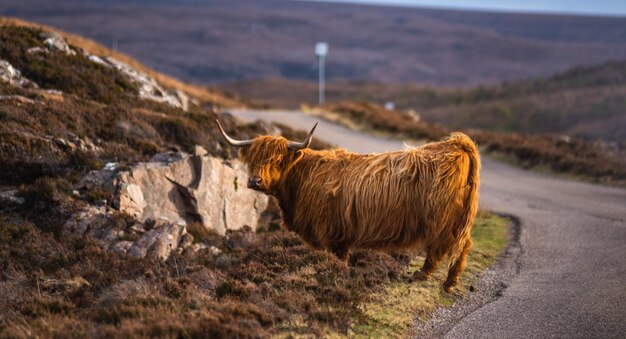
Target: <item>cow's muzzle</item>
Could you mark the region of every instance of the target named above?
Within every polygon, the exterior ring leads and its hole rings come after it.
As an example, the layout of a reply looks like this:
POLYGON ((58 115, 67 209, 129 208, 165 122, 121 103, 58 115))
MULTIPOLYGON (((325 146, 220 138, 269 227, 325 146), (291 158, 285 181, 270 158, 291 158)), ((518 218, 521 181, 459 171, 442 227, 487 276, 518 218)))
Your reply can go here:
POLYGON ((247 187, 251 189, 257 190, 261 190, 262 188, 261 186, 262 182, 261 178, 257 177, 250 177, 247 184, 247 187))

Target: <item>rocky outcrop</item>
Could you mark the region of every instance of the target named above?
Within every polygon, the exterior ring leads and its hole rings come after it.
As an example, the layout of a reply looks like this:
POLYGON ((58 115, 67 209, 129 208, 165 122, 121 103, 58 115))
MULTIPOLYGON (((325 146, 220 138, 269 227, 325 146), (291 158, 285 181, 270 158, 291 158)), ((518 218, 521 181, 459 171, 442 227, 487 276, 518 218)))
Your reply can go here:
POLYGON ((246 227, 256 229, 268 206, 267 196, 239 185, 248 177, 243 166, 238 160, 227 161, 223 159, 208 156, 206 150, 197 146, 193 155, 176 152, 172 152, 155 155, 149 162, 140 163, 125 171, 120 171, 115 163, 109 163, 102 170, 89 172, 76 186, 76 195, 102 189, 112 192, 113 198, 112 207, 105 201, 103 206, 86 205, 65 224, 64 230, 73 234, 94 238, 104 247, 118 254, 126 254, 140 258, 148 257, 166 260, 174 250, 189 256, 208 249, 212 254, 216 249, 206 245, 195 243, 192 235, 188 233, 187 225, 192 222, 222 234, 229 230, 236 230, 246 227), (115 222, 125 216, 131 216, 136 222, 115 222))
POLYGON ((102 58, 89 58, 94 62, 104 64, 115 68, 135 83, 138 87, 140 97, 144 99, 158 102, 168 104, 172 106, 180 108, 186 111, 189 105, 189 97, 181 91, 175 91, 171 92, 166 90, 157 83, 152 77, 126 64, 111 57, 106 57, 102 58))
POLYGON ((71 55, 75 55, 76 53, 67 43, 63 37, 59 34, 54 32, 42 32, 40 37, 44 39, 44 44, 50 49, 58 50, 66 54, 71 55))
POLYGON ((4 60, 0 60, 0 80, 7 82, 10 84, 22 87, 28 87, 35 88, 38 86, 34 82, 22 76, 20 71, 12 66, 10 63, 4 60))
POLYGON ((223 235, 227 229, 238 229, 246 225, 256 229, 260 215, 267 207, 268 199, 265 195, 248 189, 240 185, 247 177, 244 167, 237 159, 227 163, 222 159, 204 155, 207 151, 197 150, 194 156, 177 153, 173 153, 157 156, 150 162, 137 164, 130 171, 120 173, 116 180, 117 191, 115 203, 117 208, 141 221, 161 219, 173 222, 197 222, 223 235))
MULTIPOLYGON (((137 223, 129 227, 120 227, 120 223, 114 221, 124 216, 118 211, 102 206, 85 206, 82 210, 72 216, 64 225, 64 230, 72 234, 89 237, 99 242, 101 246, 118 254, 127 254, 139 258, 147 257, 166 260, 174 250, 181 253, 193 246, 193 237, 188 233, 185 223, 171 223, 164 220, 148 221, 144 224, 137 223)), ((190 251, 196 251, 193 247, 190 251)))
POLYGON ((68 139, 58 138, 54 139, 55 143, 60 147, 65 148, 73 152, 74 151, 79 150, 83 152, 87 152, 96 154, 102 151, 101 147, 97 146, 90 138, 86 137, 81 138, 71 133, 68 134, 68 139))
MULTIPOLYGON (((182 250, 193 242, 193 236, 190 244, 189 240, 185 243, 182 241, 188 233, 184 224, 179 224, 163 223, 160 227, 156 227, 143 235, 134 244, 128 241, 122 241, 128 248, 127 253, 135 257, 144 257, 148 255, 163 260, 167 259, 172 251, 179 248, 179 244, 182 250)), ((116 246, 121 245, 118 242, 116 246)))
MULTIPOLYGON (((126 77, 138 87, 138 94, 140 98, 170 105, 181 109, 187 111, 191 100, 188 95, 179 90, 168 90, 164 88, 153 78, 147 74, 136 69, 121 61, 109 56, 104 57, 100 56, 92 55, 85 51, 79 49, 78 51, 92 62, 96 63, 109 68, 114 68, 126 77)), ((39 36, 43 41, 44 47, 37 46, 27 49, 28 54, 46 54, 53 51, 59 51, 68 55, 73 56, 77 55, 77 50, 73 49, 60 34, 53 32, 42 32, 39 36)), ((0 79, 20 87, 38 87, 35 83, 21 76, 20 71, 14 68, 11 64, 4 60, 0 60, 0 79)))

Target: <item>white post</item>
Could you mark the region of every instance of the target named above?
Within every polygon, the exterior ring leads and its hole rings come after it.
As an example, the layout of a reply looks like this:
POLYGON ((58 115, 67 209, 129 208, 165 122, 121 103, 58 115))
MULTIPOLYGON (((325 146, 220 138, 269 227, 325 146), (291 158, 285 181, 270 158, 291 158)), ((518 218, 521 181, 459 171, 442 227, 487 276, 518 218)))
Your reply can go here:
POLYGON ((324 95, 325 85, 325 57, 323 56, 319 56, 319 104, 320 106, 324 104, 325 99, 324 95))
POLYGON ((324 89, 325 91, 325 60, 328 53, 328 44, 324 42, 318 42, 315 46, 315 53, 318 58, 319 66, 319 105, 323 105, 325 100, 324 89))

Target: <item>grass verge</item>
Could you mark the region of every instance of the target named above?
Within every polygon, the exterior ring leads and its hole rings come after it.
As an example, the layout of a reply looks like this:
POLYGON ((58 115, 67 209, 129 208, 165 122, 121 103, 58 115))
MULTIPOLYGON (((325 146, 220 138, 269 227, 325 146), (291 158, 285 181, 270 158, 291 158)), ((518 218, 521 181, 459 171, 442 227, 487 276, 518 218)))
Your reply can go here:
MULTIPOLYGON (((417 283, 409 283, 406 279, 393 281, 381 291, 372 295, 371 300, 359 306, 359 311, 354 313, 349 335, 357 337, 404 337, 411 332, 416 316, 423 321, 427 320, 432 311, 438 307, 450 307, 458 300, 467 294, 471 286, 479 279, 482 272, 493 264, 508 242, 509 236, 509 220, 493 214, 481 213, 477 218, 472 231, 474 246, 469 256, 467 266, 454 293, 449 294, 444 292, 440 285, 447 275, 447 268, 443 264, 429 281, 417 283)), ((403 272, 404 276, 408 277, 423 264, 424 257, 420 256, 413 259, 403 272)))

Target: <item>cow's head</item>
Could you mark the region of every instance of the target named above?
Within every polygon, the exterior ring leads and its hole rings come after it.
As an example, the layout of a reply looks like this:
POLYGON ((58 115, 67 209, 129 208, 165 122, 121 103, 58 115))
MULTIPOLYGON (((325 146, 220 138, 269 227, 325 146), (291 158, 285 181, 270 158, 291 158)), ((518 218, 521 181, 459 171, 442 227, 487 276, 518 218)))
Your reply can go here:
POLYGON ((290 141, 281 136, 260 136, 250 140, 235 140, 227 135, 218 121, 217 122, 220 131, 227 142, 233 146, 240 148, 240 156, 249 169, 250 175, 247 185, 249 188, 269 193, 273 192, 279 185, 293 167, 302 157, 302 150, 310 146, 317 122, 313 127, 306 138, 303 142, 298 142, 290 141))

